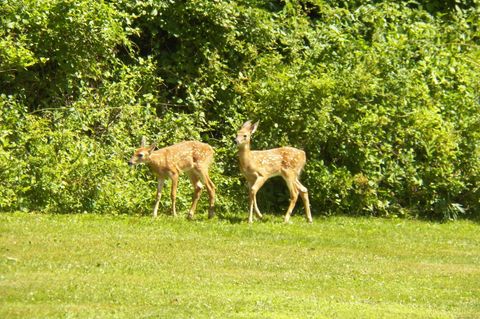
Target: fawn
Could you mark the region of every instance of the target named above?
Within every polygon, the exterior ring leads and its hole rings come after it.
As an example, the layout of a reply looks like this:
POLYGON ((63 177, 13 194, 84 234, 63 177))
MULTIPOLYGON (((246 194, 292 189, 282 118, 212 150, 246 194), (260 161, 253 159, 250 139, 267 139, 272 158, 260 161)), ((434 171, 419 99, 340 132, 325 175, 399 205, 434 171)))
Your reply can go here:
POLYGON ((289 221, 291 214, 300 193, 304 205, 307 222, 312 223, 312 218, 310 208, 307 188, 300 183, 299 177, 306 162, 306 156, 304 151, 291 147, 284 147, 260 151, 250 151, 250 145, 251 135, 257 130, 258 122, 254 124, 250 121, 246 121, 237 133, 236 141, 239 151, 240 168, 247 181, 249 189, 249 223, 253 223, 253 209, 257 215, 261 220, 262 216, 259 210, 256 199, 256 193, 270 177, 276 176, 280 176, 285 180, 290 192, 290 203, 284 218, 285 222, 289 221))
POLYGON ((136 150, 128 163, 133 165, 145 163, 156 176, 158 180, 158 184, 156 196, 156 200, 153 212, 153 218, 157 215, 162 190, 166 177, 172 180, 171 190, 172 212, 173 216, 177 216, 175 203, 179 176, 184 171, 189 177, 194 189, 192 204, 187 218, 192 219, 195 213, 196 207, 201 194, 204 182, 207 189, 209 197, 209 218, 214 218, 215 187, 209 176, 208 169, 213 160, 214 150, 210 145, 196 141, 186 141, 159 149, 154 145, 146 146, 145 138, 142 138, 142 142, 141 147, 136 150))

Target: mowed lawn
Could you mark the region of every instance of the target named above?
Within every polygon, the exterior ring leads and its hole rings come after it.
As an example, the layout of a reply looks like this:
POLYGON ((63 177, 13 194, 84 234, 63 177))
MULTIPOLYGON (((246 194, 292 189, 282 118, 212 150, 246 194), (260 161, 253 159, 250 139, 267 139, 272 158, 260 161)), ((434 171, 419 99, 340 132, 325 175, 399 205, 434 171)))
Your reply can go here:
POLYGON ((266 221, 251 225, 219 219, 208 221, 200 214, 197 221, 161 216, 155 220, 149 217, 127 216, 15 214, 3 213, 0 217, 0 318, 480 318, 480 226, 474 222, 462 221, 442 224, 418 221, 339 217, 315 219, 312 226, 296 215, 292 224, 283 224, 280 216, 269 216, 266 221))

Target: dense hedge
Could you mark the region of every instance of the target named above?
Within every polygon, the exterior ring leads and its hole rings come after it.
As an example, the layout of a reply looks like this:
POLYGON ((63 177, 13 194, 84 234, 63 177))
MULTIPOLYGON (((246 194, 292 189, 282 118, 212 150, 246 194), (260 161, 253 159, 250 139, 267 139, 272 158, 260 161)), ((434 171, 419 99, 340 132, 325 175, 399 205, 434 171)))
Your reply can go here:
MULTIPOLYGON (((259 150, 289 144, 307 151, 308 161, 303 178, 309 190, 314 215, 339 213, 450 219, 459 216, 480 218, 480 118, 479 114, 480 98, 480 1, 352 1, 318 0, 283 1, 237 0, 154 1, 30 0, 4 0, 0 7, 0 210, 32 210, 56 212, 150 213, 156 182, 145 168, 130 170, 125 163, 143 135, 163 146, 185 139, 200 139, 214 146, 217 154, 213 175, 219 194, 218 208, 220 215, 242 214, 247 208, 244 180, 239 174, 233 137, 237 128, 245 119, 261 120, 252 145, 259 150)), ((261 190, 260 207, 269 211, 282 212, 286 207, 288 194, 281 180, 274 179, 261 190)), ((192 191, 186 180, 181 183, 179 208, 186 210, 192 191)))

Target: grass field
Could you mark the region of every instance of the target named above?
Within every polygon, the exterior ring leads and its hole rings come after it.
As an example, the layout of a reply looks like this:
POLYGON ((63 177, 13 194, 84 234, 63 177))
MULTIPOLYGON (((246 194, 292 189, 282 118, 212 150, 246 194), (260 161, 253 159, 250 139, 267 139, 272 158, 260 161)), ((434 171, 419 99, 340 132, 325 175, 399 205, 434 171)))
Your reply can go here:
POLYGON ((464 221, 442 224, 414 221, 337 217, 316 219, 312 226, 299 217, 293 217, 293 224, 283 225, 279 216, 251 225, 220 220, 188 222, 184 219, 161 216, 155 221, 149 217, 82 215, 5 214, 0 214, 0 318, 480 318, 480 224, 464 221))

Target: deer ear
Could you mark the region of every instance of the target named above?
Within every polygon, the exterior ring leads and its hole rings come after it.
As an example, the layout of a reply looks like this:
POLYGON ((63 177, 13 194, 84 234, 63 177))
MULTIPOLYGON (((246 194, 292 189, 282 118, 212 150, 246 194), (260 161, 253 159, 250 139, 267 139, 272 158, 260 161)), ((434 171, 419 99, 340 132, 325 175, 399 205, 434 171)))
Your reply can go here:
POLYGON ((254 124, 253 125, 251 129, 251 134, 252 134, 257 130, 259 122, 258 121, 254 124))
POLYGON ((242 126, 242 128, 244 128, 251 127, 252 123, 251 120, 249 120, 245 122, 242 126))
POLYGON ((150 155, 157 147, 156 143, 155 143, 153 144, 149 147, 148 153, 149 151, 150 155))
POLYGON ((144 136, 142 136, 141 143, 141 147, 145 147, 146 145, 146 137, 144 136))

